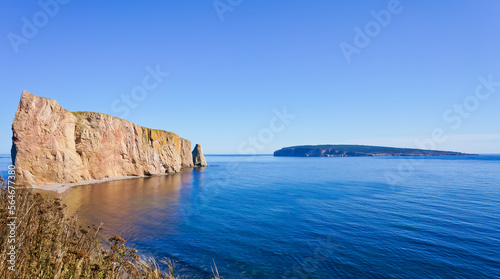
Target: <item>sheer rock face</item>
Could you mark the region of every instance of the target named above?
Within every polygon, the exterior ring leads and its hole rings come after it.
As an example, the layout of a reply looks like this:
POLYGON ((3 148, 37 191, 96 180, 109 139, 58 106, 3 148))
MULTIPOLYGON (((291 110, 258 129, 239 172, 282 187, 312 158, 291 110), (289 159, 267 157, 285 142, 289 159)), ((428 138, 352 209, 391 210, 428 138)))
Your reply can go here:
POLYGON ((191 142, 178 136, 174 133, 141 127, 125 120, 100 113, 90 112, 70 112, 64 109, 54 100, 35 96, 24 90, 12 127, 13 133, 12 158, 16 168, 16 180, 18 185, 38 186, 56 183, 66 184, 117 177, 149 175, 178 172, 181 168, 194 166, 191 150, 191 142))
POLYGON ((205 157, 202 151, 201 145, 197 144, 193 150, 192 154, 193 162, 194 166, 203 167, 208 165, 206 161, 205 157))

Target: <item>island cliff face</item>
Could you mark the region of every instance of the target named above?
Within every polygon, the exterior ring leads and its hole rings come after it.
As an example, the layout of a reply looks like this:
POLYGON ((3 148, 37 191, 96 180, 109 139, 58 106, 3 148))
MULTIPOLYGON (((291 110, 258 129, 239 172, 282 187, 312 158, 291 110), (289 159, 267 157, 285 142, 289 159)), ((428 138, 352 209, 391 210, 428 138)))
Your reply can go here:
POLYGON ((183 168, 193 166, 193 159, 191 151, 191 142, 178 136, 174 133, 141 127, 125 120, 101 113, 89 112, 70 112, 61 107, 55 100, 39 97, 24 90, 12 127, 13 134, 12 159, 16 167, 16 184, 22 185, 40 186, 50 184, 64 184, 129 176, 139 176, 178 172, 183 168))

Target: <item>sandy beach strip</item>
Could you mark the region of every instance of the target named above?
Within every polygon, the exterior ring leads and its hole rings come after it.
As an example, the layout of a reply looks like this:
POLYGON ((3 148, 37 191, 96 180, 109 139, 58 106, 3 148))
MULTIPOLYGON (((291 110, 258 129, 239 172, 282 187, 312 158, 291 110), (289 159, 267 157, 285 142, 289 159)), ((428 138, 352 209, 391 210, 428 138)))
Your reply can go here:
MULTIPOLYGON (((124 176, 122 177, 118 177, 108 178, 97 180, 89 180, 76 183, 58 184, 59 183, 48 184, 40 186, 34 186, 31 188, 38 189, 47 191, 51 191, 59 193, 63 193, 67 191, 69 189, 76 186, 87 185, 92 184, 96 184, 113 181, 129 179, 143 178, 148 177, 152 177, 150 176, 124 176)), ((167 175, 169 174, 165 174, 163 175, 167 175)))

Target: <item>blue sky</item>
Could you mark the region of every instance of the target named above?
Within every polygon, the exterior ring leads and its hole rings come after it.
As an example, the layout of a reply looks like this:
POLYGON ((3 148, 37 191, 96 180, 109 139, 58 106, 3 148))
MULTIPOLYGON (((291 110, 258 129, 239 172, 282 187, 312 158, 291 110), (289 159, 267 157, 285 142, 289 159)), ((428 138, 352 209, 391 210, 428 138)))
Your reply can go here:
POLYGON ((500 2, 496 1, 380 1, 307 1, 219 0, 105 1, 3 1, 0 5, 0 90, 2 98, 0 114, 0 153, 10 153, 11 125, 22 90, 27 90, 34 94, 55 99, 67 110, 97 111, 121 117, 143 126, 173 131, 195 143, 200 143, 207 154, 268 153, 285 146, 304 144, 365 144, 406 147, 421 147, 477 153, 500 153, 500 37, 498 33, 500 2))

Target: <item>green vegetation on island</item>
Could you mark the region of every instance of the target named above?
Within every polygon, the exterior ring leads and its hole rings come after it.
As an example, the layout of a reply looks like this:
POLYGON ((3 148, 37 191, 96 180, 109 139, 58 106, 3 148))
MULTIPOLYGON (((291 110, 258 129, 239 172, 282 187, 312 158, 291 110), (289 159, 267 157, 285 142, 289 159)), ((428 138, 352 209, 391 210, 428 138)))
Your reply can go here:
POLYGON ((308 157, 351 157, 374 156, 446 156, 469 155, 476 155, 450 151, 426 150, 422 149, 402 148, 377 146, 357 145, 304 145, 302 146, 292 146, 283 148, 274 152, 274 156, 308 157))

